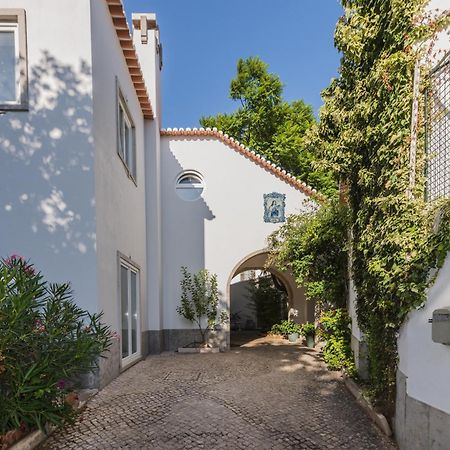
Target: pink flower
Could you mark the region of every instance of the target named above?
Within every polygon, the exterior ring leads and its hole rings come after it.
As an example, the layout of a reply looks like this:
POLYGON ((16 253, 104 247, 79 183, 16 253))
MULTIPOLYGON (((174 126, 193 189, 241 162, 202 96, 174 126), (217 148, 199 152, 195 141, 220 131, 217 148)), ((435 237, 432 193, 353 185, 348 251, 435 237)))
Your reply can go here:
POLYGON ((18 265, 22 266, 26 274, 31 276, 35 274, 35 271, 32 265, 28 264, 25 258, 19 255, 15 254, 13 254, 5 259, 4 262, 7 266, 11 268, 18 265))
POLYGON ((67 383, 65 380, 62 379, 58 381, 56 385, 58 389, 64 389, 67 383))
POLYGON ((42 333, 46 331, 45 325, 38 319, 36 319, 33 329, 33 332, 36 333, 42 333))
POLYGON ((120 335, 117 331, 113 331, 111 334, 111 338, 119 340, 120 339, 120 335))

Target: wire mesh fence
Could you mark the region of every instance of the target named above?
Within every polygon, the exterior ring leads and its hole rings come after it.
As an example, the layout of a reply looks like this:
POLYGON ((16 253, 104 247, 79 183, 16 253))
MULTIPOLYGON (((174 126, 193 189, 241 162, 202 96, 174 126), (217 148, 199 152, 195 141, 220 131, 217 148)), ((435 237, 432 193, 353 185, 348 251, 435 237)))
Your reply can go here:
POLYGON ((427 166, 427 200, 433 200, 450 197, 450 51, 431 73, 430 87, 428 89, 426 95, 426 146, 428 159, 427 166))

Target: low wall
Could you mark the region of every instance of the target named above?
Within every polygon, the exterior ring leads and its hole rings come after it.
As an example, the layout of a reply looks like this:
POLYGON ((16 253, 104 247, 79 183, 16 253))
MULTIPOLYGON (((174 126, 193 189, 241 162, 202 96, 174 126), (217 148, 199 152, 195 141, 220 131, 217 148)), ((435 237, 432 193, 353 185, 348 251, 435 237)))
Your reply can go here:
POLYGON ((396 406, 395 433, 396 439, 401 450, 446 450, 450 448, 450 415, 444 412, 411 397, 407 393, 407 377, 398 369, 397 376, 397 391, 396 406))

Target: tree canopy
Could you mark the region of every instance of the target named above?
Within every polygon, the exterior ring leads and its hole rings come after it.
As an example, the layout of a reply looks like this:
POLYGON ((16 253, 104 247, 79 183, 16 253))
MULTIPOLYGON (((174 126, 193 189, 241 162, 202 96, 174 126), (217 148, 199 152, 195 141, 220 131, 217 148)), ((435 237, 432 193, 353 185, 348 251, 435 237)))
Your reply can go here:
POLYGON ((331 172, 316 168, 315 164, 316 156, 313 146, 305 146, 305 133, 316 121, 311 106, 300 100, 289 103, 283 100, 283 84, 277 74, 268 73, 268 65, 256 56, 238 60, 236 77, 230 83, 230 98, 241 105, 232 113, 200 118, 201 125, 205 127, 216 127, 262 155, 321 192, 327 196, 336 191, 336 184, 331 172))

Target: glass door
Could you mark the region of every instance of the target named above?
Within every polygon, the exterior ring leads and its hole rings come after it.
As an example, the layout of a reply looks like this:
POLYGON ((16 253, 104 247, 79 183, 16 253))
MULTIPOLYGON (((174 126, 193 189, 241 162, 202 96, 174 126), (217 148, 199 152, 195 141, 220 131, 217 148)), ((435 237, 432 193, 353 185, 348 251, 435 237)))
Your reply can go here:
POLYGON ((122 331, 121 335, 122 345, 122 361, 126 363, 140 356, 140 326, 139 295, 139 275, 136 269, 122 261, 121 260, 120 273, 120 285, 121 307, 121 327, 122 331))

